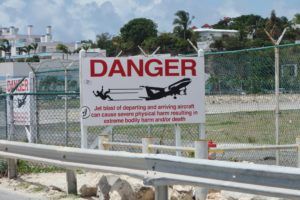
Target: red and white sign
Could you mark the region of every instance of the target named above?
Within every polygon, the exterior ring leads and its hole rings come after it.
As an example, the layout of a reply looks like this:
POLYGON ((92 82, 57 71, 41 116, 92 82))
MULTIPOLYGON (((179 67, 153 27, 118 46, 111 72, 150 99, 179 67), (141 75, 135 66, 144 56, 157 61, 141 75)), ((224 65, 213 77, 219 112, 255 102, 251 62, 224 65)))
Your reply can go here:
MULTIPOLYGON (((16 89, 13 93, 15 94, 18 93, 23 93, 22 95, 13 95, 13 110, 14 124, 17 125, 30 125, 30 100, 29 96, 24 93, 29 93, 31 91, 29 78, 25 78, 22 82, 16 89)), ((6 91, 7 93, 11 93, 12 91, 22 79, 20 78, 15 78, 13 79, 7 79, 6 82, 6 91)))
POLYGON ((198 57, 194 58, 188 57, 131 57, 109 58, 93 58, 83 57, 81 64, 81 96, 82 122, 84 126, 118 125, 141 124, 163 124, 186 123, 204 123, 205 119, 204 99, 205 91, 204 64, 204 57, 198 57))

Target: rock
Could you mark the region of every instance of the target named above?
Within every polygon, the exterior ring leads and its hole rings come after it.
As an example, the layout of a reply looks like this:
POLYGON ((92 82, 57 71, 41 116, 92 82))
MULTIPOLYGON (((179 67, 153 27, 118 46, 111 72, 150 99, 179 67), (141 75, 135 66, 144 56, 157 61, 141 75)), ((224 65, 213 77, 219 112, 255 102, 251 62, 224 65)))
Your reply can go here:
POLYGON ((136 200, 136 198, 134 194, 134 192, 131 186, 126 180, 122 179, 118 179, 114 184, 114 186, 113 184, 109 193, 110 198, 116 200, 136 200))
POLYGON ((136 186, 134 190, 134 191, 136 199, 139 200, 154 200, 155 196, 155 193, 153 188, 145 186, 142 186, 138 188, 136 186))
POLYGON ((87 197, 96 196, 97 194, 97 188, 95 187, 88 186, 86 184, 82 185, 82 186, 79 191, 80 191, 80 196, 83 197, 87 197))
POLYGON ((120 179, 118 176, 112 175, 103 175, 99 181, 97 185, 97 196, 99 196, 99 200, 108 200, 110 199, 109 194, 110 191, 112 186, 116 182, 120 179))
POLYGON ((273 197, 269 197, 257 195, 251 194, 242 193, 226 191, 221 191, 220 195, 222 200, 288 200, 286 199, 279 198, 273 197))
POLYGON ((207 197, 207 200, 224 200, 221 198, 220 191, 218 190, 209 189, 207 197))
POLYGON ((155 195, 154 188, 150 186, 146 186, 144 185, 142 180, 133 178, 131 177, 125 176, 121 176, 121 179, 124 180, 130 184, 134 194, 135 199, 138 200, 154 200, 155 195))
POLYGON ((64 191, 62 189, 53 185, 50 185, 49 188, 49 190, 53 190, 61 192, 64 191))
POLYGON ((99 200, 133 200, 154 200, 155 193, 153 187, 145 186, 143 185, 143 181, 138 179, 133 178, 126 176, 104 175, 103 175, 99 181, 97 185, 98 190, 97 191, 98 197, 99 195, 99 200))
POLYGON ((171 192, 170 199, 173 200, 193 200, 193 187, 189 186, 175 185, 174 185, 172 190, 171 192))

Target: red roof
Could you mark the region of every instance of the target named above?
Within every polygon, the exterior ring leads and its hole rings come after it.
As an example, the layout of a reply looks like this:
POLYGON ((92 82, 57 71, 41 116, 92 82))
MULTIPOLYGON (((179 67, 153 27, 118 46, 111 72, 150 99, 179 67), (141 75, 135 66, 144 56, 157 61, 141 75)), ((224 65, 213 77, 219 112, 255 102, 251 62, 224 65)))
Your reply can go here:
POLYGON ((208 24, 205 24, 201 27, 204 28, 212 28, 212 26, 208 24))

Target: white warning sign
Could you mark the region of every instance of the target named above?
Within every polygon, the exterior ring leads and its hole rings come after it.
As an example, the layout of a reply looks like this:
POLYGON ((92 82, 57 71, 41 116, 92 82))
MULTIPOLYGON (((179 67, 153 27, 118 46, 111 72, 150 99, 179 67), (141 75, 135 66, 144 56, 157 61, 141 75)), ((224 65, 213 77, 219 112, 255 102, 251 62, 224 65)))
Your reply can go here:
MULTIPOLYGON (((13 93, 15 94, 20 93, 22 93, 22 95, 13 95, 13 112, 14 124, 17 125, 30 125, 30 96, 25 94, 31 91, 29 78, 25 78, 22 82, 16 89, 13 93)), ((9 93, 13 90, 22 79, 20 78, 16 78, 12 79, 7 79, 6 82, 6 92, 9 93)))
POLYGON ((186 123, 203 123, 205 119, 204 99, 205 91, 204 68, 204 61, 203 57, 130 57, 108 58, 90 58, 86 57, 82 58, 81 71, 81 97, 82 121, 84 126, 117 125, 146 124, 163 124, 186 123))

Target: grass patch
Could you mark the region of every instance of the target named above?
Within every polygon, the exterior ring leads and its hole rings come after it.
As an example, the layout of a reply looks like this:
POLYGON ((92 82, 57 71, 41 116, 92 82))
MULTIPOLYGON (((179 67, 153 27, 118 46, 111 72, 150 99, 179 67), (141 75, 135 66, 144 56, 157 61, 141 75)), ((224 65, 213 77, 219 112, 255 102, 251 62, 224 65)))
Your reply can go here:
POLYGON ((29 188, 31 184, 26 182, 22 182, 18 184, 17 187, 21 189, 28 189, 29 188))
POLYGON ((30 191, 37 193, 45 190, 47 188, 44 186, 39 185, 35 187, 30 191))
POLYGON ((18 173, 22 174, 35 173, 40 173, 57 172, 63 172, 64 170, 64 169, 53 166, 45 166, 35 165, 26 161, 20 160, 18 160, 18 173))
MULTIPOLYGON (((230 113, 212 114, 206 115, 206 132, 207 138, 219 143, 245 143, 268 144, 275 144, 275 115, 273 111, 255 111, 253 112, 240 112, 230 113)), ((141 142, 141 138, 146 137, 152 137, 159 138, 163 141, 174 141, 174 125, 162 124, 158 125, 146 125, 124 126, 115 126, 113 129, 113 137, 114 141, 133 142, 141 142)), ((300 110, 288 110, 286 111, 281 111, 279 120, 280 130, 280 144, 288 144, 295 143, 295 138, 299 135, 300 125, 300 110)), ((48 144, 53 144, 53 141, 61 142, 62 134, 65 127, 63 121, 61 123, 49 124, 41 124, 39 128, 41 132, 41 142, 48 144), (52 137, 51 133, 55 133, 52 137)), ((191 142, 197 140, 199 133, 199 124, 179 124, 182 132, 182 141, 191 142)), ((68 125, 69 137, 70 135, 69 144, 74 144, 80 140, 80 122, 70 122, 68 125)), ((89 127, 88 131, 91 138, 95 137, 103 131, 105 127, 101 126, 102 127, 89 127)))

